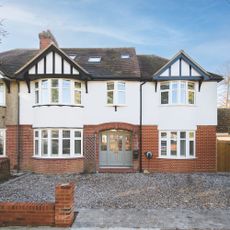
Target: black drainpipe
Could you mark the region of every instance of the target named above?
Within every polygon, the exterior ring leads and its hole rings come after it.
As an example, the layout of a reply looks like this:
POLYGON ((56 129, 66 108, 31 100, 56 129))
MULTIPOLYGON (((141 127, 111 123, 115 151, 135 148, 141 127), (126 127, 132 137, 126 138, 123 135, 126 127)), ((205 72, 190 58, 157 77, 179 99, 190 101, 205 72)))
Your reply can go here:
POLYGON ((16 135, 16 139, 17 147, 16 145, 17 159, 17 172, 21 171, 20 170, 20 84, 18 80, 17 83, 17 88, 18 92, 17 99, 17 124, 16 135))
POLYGON ((147 81, 143 82, 140 84, 140 122, 139 126, 140 132, 139 136, 140 150, 140 167, 139 172, 142 172, 142 112, 143 114, 142 107, 143 107, 142 102, 142 87, 146 82, 147 81))

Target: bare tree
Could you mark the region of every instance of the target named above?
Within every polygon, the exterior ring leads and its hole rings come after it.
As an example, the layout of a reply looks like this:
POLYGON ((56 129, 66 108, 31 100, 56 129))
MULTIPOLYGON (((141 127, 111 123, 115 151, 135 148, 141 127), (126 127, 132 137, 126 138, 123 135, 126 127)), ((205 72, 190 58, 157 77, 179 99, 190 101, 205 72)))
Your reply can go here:
POLYGON ((218 88, 218 106, 221 107, 226 108, 230 108, 230 64, 226 64, 228 65, 225 65, 222 72, 223 72, 224 80, 220 82, 219 81, 218 88))

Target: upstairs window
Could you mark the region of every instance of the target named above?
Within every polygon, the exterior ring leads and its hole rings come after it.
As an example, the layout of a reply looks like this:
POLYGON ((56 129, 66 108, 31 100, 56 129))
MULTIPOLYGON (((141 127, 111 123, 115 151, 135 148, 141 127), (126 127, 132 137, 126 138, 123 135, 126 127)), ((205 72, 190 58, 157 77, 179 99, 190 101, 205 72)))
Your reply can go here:
POLYGON ((163 158, 176 158, 180 159, 189 158, 194 158, 195 156, 195 132, 193 131, 161 131, 160 134, 160 145, 159 143, 160 148, 159 152, 160 152, 159 156, 163 158))
POLYGON ((0 106, 5 106, 5 84, 1 82, 0 85, 0 106))
POLYGON ((163 82, 160 84, 161 104, 184 105, 191 105, 195 104, 195 84, 194 82, 180 81, 171 81, 167 82, 163 82))
POLYGON ((74 80, 60 79, 44 79, 46 80, 42 80, 35 82, 35 104, 43 105, 50 104, 72 105, 81 105, 82 99, 82 86, 81 82, 73 81, 74 80))
POLYGON ((126 87, 125 82, 107 82, 107 104, 110 105, 125 105, 126 101, 126 87))
POLYGON ((121 54, 121 59, 129 59, 130 57, 130 55, 128 54, 121 54))

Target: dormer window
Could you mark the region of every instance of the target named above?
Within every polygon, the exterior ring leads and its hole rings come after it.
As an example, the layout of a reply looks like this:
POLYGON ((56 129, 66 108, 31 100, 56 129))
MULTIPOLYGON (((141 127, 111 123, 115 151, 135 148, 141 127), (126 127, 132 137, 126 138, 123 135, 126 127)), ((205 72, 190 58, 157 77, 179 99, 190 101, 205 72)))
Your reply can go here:
POLYGON ((129 59, 130 57, 130 55, 128 54, 121 54, 121 59, 129 59))
POLYGON ((126 103, 126 99, 125 92, 126 91, 125 82, 107 82, 107 104, 110 105, 124 105, 126 103))
POLYGON ((174 105, 194 105, 195 103, 195 84, 194 82, 182 81, 166 81, 168 82, 163 82, 160 84, 160 88, 161 98, 160 104, 165 105, 169 104, 174 105))
POLYGON ((88 62, 91 63, 100 63, 101 61, 101 57, 99 56, 91 56, 93 57, 89 57, 88 62))

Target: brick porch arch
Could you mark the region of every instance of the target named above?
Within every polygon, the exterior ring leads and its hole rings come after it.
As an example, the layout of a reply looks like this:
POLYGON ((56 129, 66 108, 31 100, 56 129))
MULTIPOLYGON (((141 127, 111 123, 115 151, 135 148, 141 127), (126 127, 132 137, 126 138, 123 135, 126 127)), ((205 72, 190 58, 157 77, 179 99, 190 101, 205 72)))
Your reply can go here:
MULTIPOLYGON (((99 168, 99 144, 100 132, 113 129, 117 129, 129 131, 132 133, 132 149, 134 150, 138 150, 139 148, 139 125, 134 125, 129 123, 117 122, 110 122, 108 123, 104 123, 96 125, 85 125, 84 128, 84 158, 85 156, 84 168, 86 172, 91 172, 100 171, 99 168)), ((137 171, 139 167, 139 160, 133 160, 133 171, 137 171)), ((110 171, 112 170, 108 170, 106 171, 110 171)))

